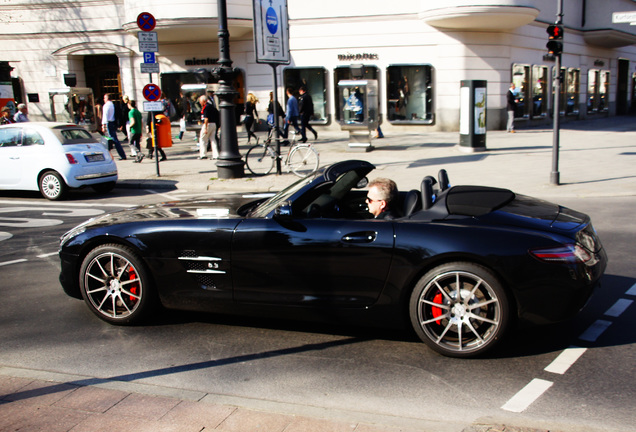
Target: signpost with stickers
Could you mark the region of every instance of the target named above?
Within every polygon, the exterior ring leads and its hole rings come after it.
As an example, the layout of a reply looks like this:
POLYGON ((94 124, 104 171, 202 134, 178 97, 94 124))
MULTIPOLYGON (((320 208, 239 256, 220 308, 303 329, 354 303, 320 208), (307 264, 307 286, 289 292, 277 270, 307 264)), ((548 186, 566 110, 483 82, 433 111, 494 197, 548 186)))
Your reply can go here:
POLYGON ((155 156, 156 172, 158 177, 160 176, 158 143, 156 129, 156 117, 155 113, 159 113, 163 111, 163 103, 160 101, 162 92, 159 86, 152 83, 153 79, 152 73, 159 73, 159 65, 156 61, 156 57, 155 53, 159 51, 158 46, 158 38, 157 33, 153 31, 157 23, 155 18, 151 13, 143 12, 137 16, 137 24, 140 30, 138 33, 139 51, 143 53, 144 63, 141 64, 141 73, 148 73, 150 83, 143 87, 143 96, 147 100, 143 102, 143 108, 144 112, 150 112, 152 120, 151 127, 152 147, 157 150, 155 156))
MULTIPOLYGON (((290 65, 289 34, 287 0, 253 0, 254 41, 255 45, 256 63, 269 63, 273 70, 274 84, 274 107, 278 106, 277 65, 282 64, 290 65)), ((276 133, 276 146, 278 154, 280 154, 279 116, 274 114, 274 125, 276 133)), ((277 158, 277 175, 282 173, 280 158, 277 158)))

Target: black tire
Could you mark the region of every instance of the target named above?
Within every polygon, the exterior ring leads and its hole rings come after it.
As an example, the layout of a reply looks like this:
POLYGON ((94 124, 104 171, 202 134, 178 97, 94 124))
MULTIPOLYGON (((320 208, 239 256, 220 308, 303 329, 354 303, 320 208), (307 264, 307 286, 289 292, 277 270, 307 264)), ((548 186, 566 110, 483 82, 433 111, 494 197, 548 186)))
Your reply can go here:
POLYGON ((253 175, 260 176, 268 174, 272 171, 275 165, 276 157, 275 151, 270 146, 258 144, 249 149, 246 155, 246 165, 248 169, 253 175))
POLYGON ((296 146, 291 150, 288 163, 291 170, 294 174, 302 178, 311 174, 317 170, 319 166, 319 156, 317 151, 311 146, 301 144, 296 146))
POLYGON ((152 291, 149 273, 139 256, 129 247, 113 244, 107 244, 95 248, 86 257, 81 265, 80 276, 80 290, 83 298, 88 306, 99 318, 112 324, 123 325, 138 324, 146 318, 154 307, 155 303, 154 295, 152 291))
POLYGON ((494 275, 486 267, 466 262, 455 262, 442 265, 431 270, 420 279, 412 292, 409 304, 409 312, 412 325, 419 338, 435 351, 450 357, 473 357, 481 355, 493 348, 501 340, 509 324, 510 309, 507 295, 503 287, 494 275))
POLYGON ((92 185, 91 187, 99 194, 106 194, 110 192, 115 188, 116 182, 104 182, 106 183, 101 183, 92 185))
POLYGON ((53 200, 60 200, 64 198, 69 190, 61 175, 56 172, 51 170, 43 173, 38 182, 40 192, 46 199, 53 200))

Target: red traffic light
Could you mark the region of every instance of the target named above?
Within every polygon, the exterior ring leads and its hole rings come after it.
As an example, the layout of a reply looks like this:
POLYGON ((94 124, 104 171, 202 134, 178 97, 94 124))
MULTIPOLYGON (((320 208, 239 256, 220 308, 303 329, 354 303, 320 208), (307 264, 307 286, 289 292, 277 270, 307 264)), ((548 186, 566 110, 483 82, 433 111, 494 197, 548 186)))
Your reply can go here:
POLYGON ((549 39, 562 39, 563 37, 563 26, 559 24, 552 24, 546 30, 549 36, 549 39))

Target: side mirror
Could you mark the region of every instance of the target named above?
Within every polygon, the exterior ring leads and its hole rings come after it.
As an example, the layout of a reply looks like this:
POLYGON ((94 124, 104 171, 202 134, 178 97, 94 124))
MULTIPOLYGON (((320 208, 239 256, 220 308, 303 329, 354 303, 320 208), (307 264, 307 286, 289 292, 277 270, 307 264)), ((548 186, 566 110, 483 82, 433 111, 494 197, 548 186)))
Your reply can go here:
POLYGON ((292 216, 292 209, 291 202, 287 201, 279 205, 274 211, 274 218, 283 219, 290 219, 292 216))

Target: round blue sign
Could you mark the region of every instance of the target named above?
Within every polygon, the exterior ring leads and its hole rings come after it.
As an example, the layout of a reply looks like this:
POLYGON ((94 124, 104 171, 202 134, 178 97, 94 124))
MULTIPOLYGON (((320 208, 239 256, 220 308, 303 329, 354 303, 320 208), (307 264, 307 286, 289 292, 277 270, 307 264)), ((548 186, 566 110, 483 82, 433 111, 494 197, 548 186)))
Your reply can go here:
POLYGON ((269 31, 272 35, 276 34, 278 29, 278 18, 275 9, 271 8, 270 6, 267 10, 266 15, 266 24, 269 31))

